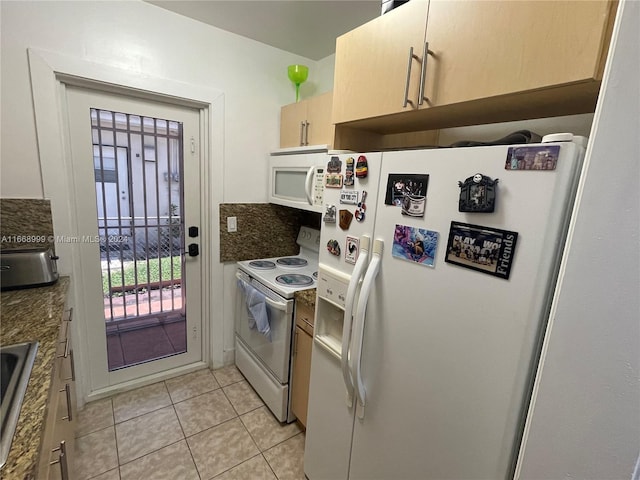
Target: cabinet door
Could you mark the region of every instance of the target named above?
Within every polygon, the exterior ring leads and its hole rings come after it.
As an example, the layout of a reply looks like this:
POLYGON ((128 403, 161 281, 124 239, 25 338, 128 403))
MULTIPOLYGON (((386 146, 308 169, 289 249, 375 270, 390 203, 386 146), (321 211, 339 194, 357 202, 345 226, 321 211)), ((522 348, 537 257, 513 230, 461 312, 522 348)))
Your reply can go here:
MULTIPOLYGON (((336 42, 336 52, 332 118, 334 124, 382 115, 413 110, 411 105, 403 106, 408 70, 409 51, 412 46, 416 56, 421 57, 424 44, 428 2, 424 0, 413 0, 339 37, 336 42)), ((414 59, 411 63, 409 98, 416 103, 420 76, 420 63, 414 59)))
POLYGON ((303 125, 307 118, 307 112, 308 102, 304 100, 299 102, 283 106, 281 109, 280 142, 280 147, 284 148, 301 146, 304 140, 303 135, 303 125))
POLYGON ((471 1, 461 2, 445 0, 431 0, 429 8, 426 38, 434 55, 428 58, 425 91, 432 105, 442 105, 594 79, 601 75, 602 52, 606 39, 611 3, 606 1, 471 1))
POLYGON ((312 341, 312 337, 299 327, 296 326, 292 382, 292 410, 300 422, 305 426, 307 422, 307 413, 309 385, 311 361, 312 341))
POLYGON ((331 120, 332 99, 333 95, 331 91, 308 99, 306 139, 308 145, 333 145, 333 133, 334 129, 331 120))

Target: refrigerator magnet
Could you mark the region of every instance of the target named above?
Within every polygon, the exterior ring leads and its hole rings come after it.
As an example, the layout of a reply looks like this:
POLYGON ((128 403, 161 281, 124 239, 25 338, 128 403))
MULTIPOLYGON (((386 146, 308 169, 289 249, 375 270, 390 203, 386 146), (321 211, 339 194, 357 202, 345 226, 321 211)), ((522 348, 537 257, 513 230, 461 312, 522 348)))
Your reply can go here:
POLYGON ((368 163, 366 158, 364 155, 360 155, 356 163, 355 172, 356 177, 360 179, 366 178, 368 174, 368 163))
POLYGON ((450 229, 445 257, 446 262, 505 279, 509 278, 513 261, 518 236, 517 232, 508 231, 495 228, 468 224, 452 221, 450 229))
POLYGON ((343 180, 343 176, 342 174, 332 173, 327 173, 325 176, 325 187, 330 188, 342 188, 343 180))
POLYGON ((491 178, 480 173, 478 173, 468 178, 463 182, 457 182, 460 188, 459 207, 459 212, 484 213, 490 213, 494 211, 495 207, 496 186, 499 179, 492 180, 491 178))
POLYGON ((327 172, 330 173, 341 173, 342 165, 342 163, 338 156, 332 156, 330 160, 327 165, 327 172))
POLYGON ((355 219, 359 222, 363 222, 365 219, 366 206, 365 201, 367 196, 367 192, 363 190, 360 202, 357 204, 357 208, 354 215, 355 219))
POLYGON ((359 253, 359 238, 350 236, 346 236, 345 255, 345 262, 352 264, 356 263, 359 253))
POLYGON ((344 209, 339 211, 339 224, 340 228, 347 231, 351 223, 353 216, 353 214, 349 211, 344 209))
POLYGON ((327 244, 327 249, 329 253, 335 256, 340 256, 341 252, 339 244, 336 240, 332 239, 330 239, 327 244))
POLYGON ((323 217, 323 221, 326 223, 336 223, 336 206, 327 204, 325 206, 325 212, 323 217))
POLYGON ((560 149, 560 145, 549 145, 547 146, 534 146, 512 147, 508 147, 507 157, 505 163, 505 170, 555 170, 559 155, 560 149))
POLYGON ((392 256, 400 259, 417 263, 425 266, 434 267, 435 258, 439 236, 438 232, 402 225, 396 225, 395 227, 392 251, 392 256))
POLYGON ((344 186, 354 186, 354 177, 355 161, 352 157, 348 157, 346 161, 346 167, 344 181, 344 186))
POLYGON ((340 193, 340 203, 345 204, 358 205, 359 192, 352 190, 342 190, 340 193))
POLYGON ((420 217, 424 215, 429 174, 388 174, 385 201, 385 205, 392 205, 402 207, 402 213, 407 216, 420 217))

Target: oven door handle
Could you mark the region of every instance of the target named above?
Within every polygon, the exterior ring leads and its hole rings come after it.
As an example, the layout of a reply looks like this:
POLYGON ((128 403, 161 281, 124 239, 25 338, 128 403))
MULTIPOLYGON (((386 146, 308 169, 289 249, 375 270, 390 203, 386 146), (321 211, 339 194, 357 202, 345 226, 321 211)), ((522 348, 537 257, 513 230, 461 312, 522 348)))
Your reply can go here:
POLYGON ((289 303, 283 303, 277 302, 273 300, 266 296, 265 295, 265 300, 268 305, 274 308, 288 313, 290 312, 289 303))
MULTIPOLYGON (((291 313, 291 302, 283 302, 285 303, 278 302, 270 298, 263 293, 266 303, 273 308, 287 313, 291 313)), ((241 281, 249 285, 250 285, 237 271, 236 273, 236 278, 241 281)))

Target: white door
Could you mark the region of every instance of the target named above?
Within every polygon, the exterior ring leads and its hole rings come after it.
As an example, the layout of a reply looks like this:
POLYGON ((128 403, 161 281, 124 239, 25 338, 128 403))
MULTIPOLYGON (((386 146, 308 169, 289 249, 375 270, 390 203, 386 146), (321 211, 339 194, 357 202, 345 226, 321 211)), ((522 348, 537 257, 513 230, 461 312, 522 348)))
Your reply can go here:
POLYGON ((90 390, 94 391, 202 361, 202 269, 200 256, 186 254, 189 243, 199 246, 201 234, 201 164, 199 156, 200 112, 195 109, 69 86, 67 92, 68 125, 80 264, 80 278, 75 278, 81 293, 77 300, 86 326, 89 357, 90 390), (199 227, 197 236, 187 235, 188 227, 199 227))

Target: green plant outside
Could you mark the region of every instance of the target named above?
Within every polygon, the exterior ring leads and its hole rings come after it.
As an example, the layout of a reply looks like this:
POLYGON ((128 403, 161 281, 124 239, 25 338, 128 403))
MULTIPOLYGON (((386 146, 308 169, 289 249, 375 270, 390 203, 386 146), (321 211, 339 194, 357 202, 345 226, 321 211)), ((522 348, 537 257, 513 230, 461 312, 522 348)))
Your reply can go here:
MULTIPOLYGON (((136 262, 126 262, 123 269, 119 268, 115 268, 111 270, 111 287, 118 287, 134 285, 139 285, 143 286, 147 283, 158 282, 161 280, 181 279, 181 256, 175 256, 173 257, 165 257, 158 259, 141 260, 136 262), (173 263, 173 276, 171 269, 171 263, 173 263), (162 271, 162 278, 160 278, 160 271, 162 271), (137 279, 136 276, 136 266, 137 268, 137 279)), ((109 277, 106 271, 103 271, 103 291, 104 295, 109 295, 109 277)))

